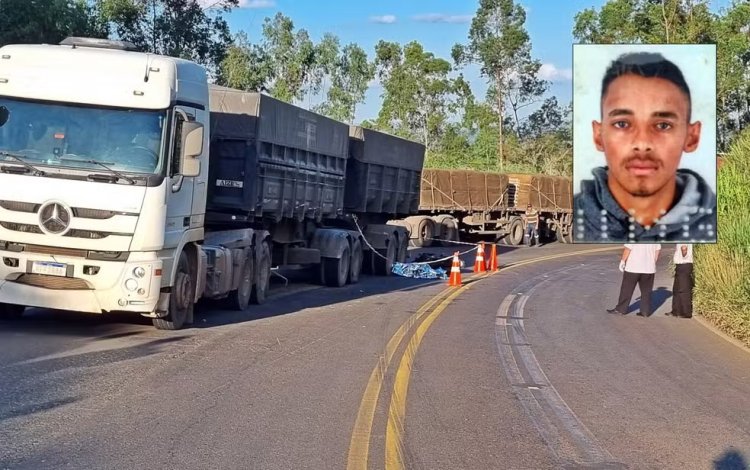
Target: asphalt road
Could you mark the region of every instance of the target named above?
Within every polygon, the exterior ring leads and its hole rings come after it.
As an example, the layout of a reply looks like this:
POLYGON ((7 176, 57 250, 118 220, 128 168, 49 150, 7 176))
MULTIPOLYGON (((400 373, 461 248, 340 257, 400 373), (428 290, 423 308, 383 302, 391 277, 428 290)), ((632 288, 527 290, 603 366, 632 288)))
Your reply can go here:
POLYGON ((0 468, 247 468, 280 469, 389 468, 442 469, 631 468, 740 469, 750 464, 750 355, 695 321, 668 318, 670 281, 668 273, 657 278, 659 308, 651 318, 607 315, 619 289, 618 251, 574 254, 585 248, 555 244, 501 253, 501 265, 517 265, 473 281, 465 269, 466 288, 446 290, 443 281, 364 277, 362 283, 337 290, 298 284, 277 288, 268 304, 243 313, 222 310, 220 305, 204 305, 193 328, 177 332, 155 331, 148 321, 129 317, 97 317, 50 311, 31 311, 22 321, 0 323, 0 468), (521 261, 547 257, 535 263, 517 264, 521 261))

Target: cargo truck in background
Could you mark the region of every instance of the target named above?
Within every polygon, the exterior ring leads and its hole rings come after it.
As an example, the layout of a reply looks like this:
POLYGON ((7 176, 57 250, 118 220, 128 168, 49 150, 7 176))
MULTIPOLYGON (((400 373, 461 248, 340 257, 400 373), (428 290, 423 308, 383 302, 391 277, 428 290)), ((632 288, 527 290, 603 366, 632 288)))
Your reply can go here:
POLYGON ((225 299, 236 310, 266 300, 273 266, 304 265, 321 282, 334 287, 357 282, 361 272, 389 275, 393 261, 405 259, 409 234, 403 226, 386 223, 417 213, 424 146, 370 130, 349 126, 258 93, 248 93, 210 85, 203 67, 185 60, 134 51, 128 42, 69 37, 59 45, 10 45, 0 49, 0 316, 19 317, 28 306, 96 313, 129 312, 150 317, 158 329, 178 329, 192 322, 194 305, 200 298, 225 299))
POLYGON ((418 247, 426 247, 437 244, 449 245, 463 237, 488 237, 509 245, 518 245, 524 242, 524 226, 522 217, 529 203, 540 213, 540 237, 547 242, 556 239, 564 243, 571 243, 572 209, 572 189, 571 178, 528 174, 483 172, 466 170, 424 169, 422 173, 418 214, 391 222, 405 226, 410 232, 411 244, 418 247))

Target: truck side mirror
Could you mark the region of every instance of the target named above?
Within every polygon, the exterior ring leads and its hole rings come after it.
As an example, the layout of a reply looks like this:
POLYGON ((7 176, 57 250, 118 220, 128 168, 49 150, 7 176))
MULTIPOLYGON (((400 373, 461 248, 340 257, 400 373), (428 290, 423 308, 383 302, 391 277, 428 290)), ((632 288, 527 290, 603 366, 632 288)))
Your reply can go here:
POLYGON ((203 146, 204 128, 203 124, 190 121, 182 123, 182 142, 181 169, 180 173, 186 177, 193 177, 200 175, 200 162, 199 157, 203 150, 203 146))

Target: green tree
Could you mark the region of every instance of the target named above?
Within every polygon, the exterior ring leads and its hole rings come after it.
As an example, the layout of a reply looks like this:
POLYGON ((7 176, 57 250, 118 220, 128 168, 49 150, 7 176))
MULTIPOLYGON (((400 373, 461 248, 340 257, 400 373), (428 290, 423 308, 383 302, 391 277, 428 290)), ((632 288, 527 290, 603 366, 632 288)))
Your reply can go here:
MULTIPOLYGON (((503 131, 506 106, 506 101, 514 90, 524 90, 523 81, 525 76, 538 72, 538 66, 534 67, 531 52, 530 38, 524 27, 526 16, 523 7, 512 0, 480 0, 480 4, 470 28, 468 45, 455 45, 451 53, 456 64, 480 63, 482 74, 490 81, 490 92, 488 98, 492 98, 497 121, 498 140, 497 145, 497 155, 502 169, 504 162, 503 143, 503 131)), ((537 95, 520 99, 517 103, 534 99, 537 95)))
POLYGON ((220 65, 217 78, 217 83, 233 88, 248 91, 262 91, 266 90, 265 86, 269 84, 274 74, 271 61, 263 49, 252 45, 249 41, 246 33, 240 32, 236 36, 233 44, 228 48, 225 56, 220 65))
POLYGON ((99 0, 99 7, 103 18, 111 27, 118 38, 129 41, 136 45, 140 50, 188 59, 203 64, 211 71, 216 71, 226 55, 227 49, 231 43, 231 38, 228 25, 223 16, 239 4, 239 0, 217 0, 207 8, 194 0, 99 0))
POLYGON ((101 22, 95 4, 82 0, 73 1, 69 0, 0 0, 0 45, 16 43, 25 44, 41 43, 56 44, 68 36, 107 37, 106 25, 101 22))
POLYGON ((598 11, 592 7, 576 14, 573 35, 579 42, 596 43, 717 43, 717 112, 719 147, 724 150, 738 130, 750 124, 750 111, 747 106, 750 99, 750 78, 747 73, 750 63, 750 37, 747 32, 750 21, 750 4, 745 1, 735 1, 729 8, 717 15, 711 13, 709 0, 610 0, 598 11))
POLYGON ((379 79, 383 87, 383 103, 376 122, 378 128, 404 137, 414 139, 424 143, 429 151, 433 151, 439 147, 441 138, 446 129, 447 121, 459 108, 459 98, 457 93, 464 89, 462 77, 453 79, 448 76, 453 69, 448 61, 436 57, 423 49, 422 45, 417 42, 411 42, 402 47, 397 43, 381 41, 376 46, 376 57, 375 62, 379 79))
POLYGON ((327 91, 325 102, 319 106, 318 111, 334 119, 350 123, 354 121, 357 105, 363 102, 369 83, 375 77, 375 64, 369 61, 366 53, 358 44, 350 43, 343 48, 339 54, 330 61, 326 59, 323 63, 327 65, 327 71, 330 81, 330 86, 327 91))
POLYGON ((287 102, 293 102, 304 97, 306 85, 315 80, 315 47, 306 30, 302 29, 295 31, 292 19, 278 12, 273 18, 266 18, 263 27, 263 41, 259 46, 263 52, 258 54, 271 64, 265 66, 272 71, 271 80, 267 87, 272 96, 287 102))
POLYGON ((306 97, 311 98, 320 92, 324 79, 330 74, 338 52, 338 40, 334 35, 326 34, 318 45, 314 44, 306 30, 302 29, 296 30, 292 19, 278 12, 273 18, 265 18, 262 30, 262 38, 259 43, 251 44, 244 33, 238 35, 222 63, 218 76, 219 83, 246 90, 266 90, 277 99, 291 103, 303 101, 306 97))

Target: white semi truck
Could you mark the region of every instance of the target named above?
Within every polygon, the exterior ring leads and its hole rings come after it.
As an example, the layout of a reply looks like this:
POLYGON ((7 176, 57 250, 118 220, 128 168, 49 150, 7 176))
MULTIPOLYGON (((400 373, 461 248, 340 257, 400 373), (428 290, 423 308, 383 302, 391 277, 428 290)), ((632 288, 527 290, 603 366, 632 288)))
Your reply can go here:
POLYGON ((131 312, 152 318, 157 329, 178 329, 192 322, 194 305, 200 298, 227 299, 233 308, 244 310, 250 302, 262 303, 267 296, 272 266, 296 265, 309 266, 321 282, 334 287, 357 281, 361 270, 387 276, 393 261, 405 258, 408 232, 386 221, 416 213, 424 147, 395 137, 349 126, 256 93, 247 93, 209 85, 204 68, 189 61, 135 51, 127 42, 70 37, 58 45, 7 45, 0 50, 0 317, 19 317, 28 306, 95 313, 131 312))

